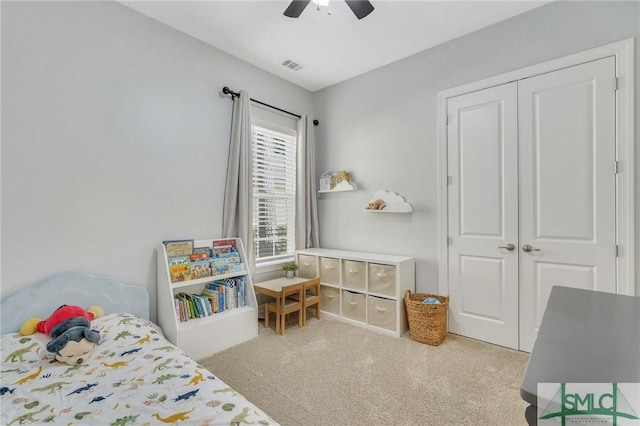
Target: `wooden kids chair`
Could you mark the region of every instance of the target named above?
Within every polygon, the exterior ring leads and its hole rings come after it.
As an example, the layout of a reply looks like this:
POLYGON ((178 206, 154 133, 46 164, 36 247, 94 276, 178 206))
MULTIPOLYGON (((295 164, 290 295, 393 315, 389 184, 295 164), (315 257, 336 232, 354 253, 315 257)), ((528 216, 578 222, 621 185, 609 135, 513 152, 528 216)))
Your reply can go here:
POLYGON ((299 283, 283 287, 281 295, 273 302, 269 302, 265 304, 265 327, 269 328, 269 321, 270 313, 274 311, 276 318, 276 334, 284 335, 284 331, 286 322, 286 316, 297 311, 298 313, 298 326, 302 328, 303 322, 303 304, 301 301, 303 300, 304 290, 302 283, 299 283), (297 295, 297 300, 287 297, 297 295))
POLYGON ((307 318, 307 309, 310 307, 315 306, 315 315, 317 319, 320 319, 320 281, 319 277, 310 280, 304 283, 304 289, 303 312, 303 326, 306 326, 307 318))

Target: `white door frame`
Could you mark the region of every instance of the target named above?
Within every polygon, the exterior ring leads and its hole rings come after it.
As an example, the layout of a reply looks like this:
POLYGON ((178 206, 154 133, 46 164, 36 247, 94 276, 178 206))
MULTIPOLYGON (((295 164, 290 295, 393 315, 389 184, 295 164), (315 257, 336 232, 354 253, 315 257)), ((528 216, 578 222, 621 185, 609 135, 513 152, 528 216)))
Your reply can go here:
POLYGON ((616 101, 616 158, 618 162, 616 209, 618 255, 617 260, 617 294, 635 295, 635 222, 634 189, 635 185, 634 112, 634 39, 631 38, 546 62, 438 92, 438 236, 439 294, 449 295, 448 256, 448 200, 447 137, 447 102, 448 98, 573 66, 615 55, 617 84, 616 101))

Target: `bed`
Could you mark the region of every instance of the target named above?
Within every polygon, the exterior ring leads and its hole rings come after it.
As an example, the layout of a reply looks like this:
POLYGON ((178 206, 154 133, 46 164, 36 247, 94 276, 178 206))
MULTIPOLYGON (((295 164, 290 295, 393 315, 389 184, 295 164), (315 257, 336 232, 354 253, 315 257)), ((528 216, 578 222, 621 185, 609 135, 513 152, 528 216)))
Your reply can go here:
POLYGON ((165 339, 159 327, 148 320, 149 298, 145 288, 126 285, 113 278, 76 273, 65 273, 53 277, 34 287, 22 290, 2 300, 0 347, 2 366, 0 371, 1 395, 0 425, 9 425, 54 422, 58 424, 128 426, 172 423, 187 425, 278 425, 269 416, 165 339), (64 304, 73 304, 87 308, 93 305, 101 306, 105 313, 91 322, 91 327, 101 332, 101 340, 85 365, 69 365, 56 361, 53 355, 46 351, 46 343, 51 339, 41 332, 25 337, 17 332, 24 321, 32 317, 47 318, 55 309, 64 304))

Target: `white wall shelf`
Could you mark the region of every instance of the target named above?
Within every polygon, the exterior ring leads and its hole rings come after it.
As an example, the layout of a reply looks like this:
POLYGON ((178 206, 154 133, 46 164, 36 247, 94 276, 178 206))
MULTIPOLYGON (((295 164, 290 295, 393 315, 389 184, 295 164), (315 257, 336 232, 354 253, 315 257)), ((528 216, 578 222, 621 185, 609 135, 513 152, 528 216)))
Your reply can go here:
POLYGON ((367 208, 363 211, 370 213, 411 213, 413 210, 411 204, 405 201, 404 197, 394 192, 384 190, 380 190, 375 193, 369 203, 369 205, 382 202, 384 207, 381 209, 371 209, 367 208))
POLYGON ((322 193, 328 193, 341 192, 352 191, 357 190, 357 185, 356 183, 352 181, 348 182, 346 181, 342 181, 334 186, 334 188, 330 190, 321 190, 317 192, 322 193))

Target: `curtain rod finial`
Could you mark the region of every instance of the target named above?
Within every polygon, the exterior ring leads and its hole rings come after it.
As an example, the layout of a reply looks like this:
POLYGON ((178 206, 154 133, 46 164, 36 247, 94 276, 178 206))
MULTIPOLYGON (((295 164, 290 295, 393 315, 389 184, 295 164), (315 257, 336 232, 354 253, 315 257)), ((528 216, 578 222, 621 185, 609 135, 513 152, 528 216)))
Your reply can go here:
POLYGON ((240 95, 240 94, 231 90, 228 86, 224 86, 222 90, 222 92, 226 95, 231 95, 232 99, 235 99, 235 97, 239 97, 240 95))

